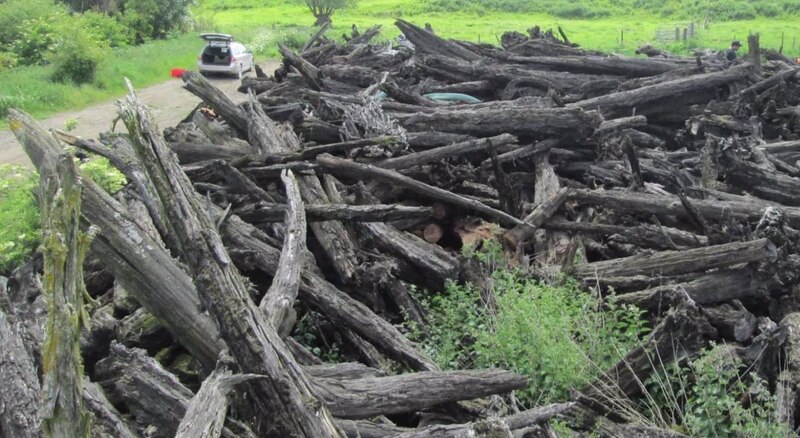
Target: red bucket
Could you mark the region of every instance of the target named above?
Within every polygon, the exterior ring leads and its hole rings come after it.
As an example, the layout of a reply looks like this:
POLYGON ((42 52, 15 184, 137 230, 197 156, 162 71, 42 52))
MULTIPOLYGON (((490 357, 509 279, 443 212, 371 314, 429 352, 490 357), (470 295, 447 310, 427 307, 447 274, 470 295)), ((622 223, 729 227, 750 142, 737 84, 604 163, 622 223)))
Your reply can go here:
POLYGON ((187 69, 179 68, 174 68, 172 69, 171 70, 171 76, 174 78, 181 78, 183 74, 187 72, 187 69))

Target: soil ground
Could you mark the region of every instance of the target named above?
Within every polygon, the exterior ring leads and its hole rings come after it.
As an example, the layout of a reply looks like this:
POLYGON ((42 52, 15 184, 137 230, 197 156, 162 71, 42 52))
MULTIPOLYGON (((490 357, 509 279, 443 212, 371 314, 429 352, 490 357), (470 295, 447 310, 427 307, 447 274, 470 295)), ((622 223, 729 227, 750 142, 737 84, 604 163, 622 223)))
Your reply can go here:
MULTIPOLYGON (((150 107, 160 129, 177 125, 200 102, 198 98, 182 88, 183 82, 177 78, 166 82, 136 91, 141 100, 150 107)), ((45 128, 65 130, 67 121, 74 120, 77 124, 72 134, 85 138, 95 138, 102 132, 111 130, 112 123, 117 114, 116 99, 110 101, 75 111, 61 113, 40 121, 45 128)), ((0 132, 0 164, 6 163, 32 166, 27 156, 11 132, 6 130, 0 132)), ((244 100, 245 95, 237 92, 240 81, 234 77, 216 76, 207 78, 236 102, 244 100)), ((269 74, 279 66, 278 61, 270 60, 259 64, 269 74)), ((125 129, 120 122, 116 129, 125 129)))

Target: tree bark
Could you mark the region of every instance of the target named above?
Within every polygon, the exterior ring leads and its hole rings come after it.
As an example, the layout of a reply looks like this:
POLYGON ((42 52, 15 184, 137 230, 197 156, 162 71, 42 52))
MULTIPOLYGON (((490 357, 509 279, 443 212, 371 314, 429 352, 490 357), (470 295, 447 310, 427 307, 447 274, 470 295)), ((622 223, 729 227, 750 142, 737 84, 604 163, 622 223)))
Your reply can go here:
POLYGON ((3 383, 0 387, 0 430, 9 437, 33 438, 43 436, 38 412, 40 405, 40 389, 38 377, 32 360, 22 344, 21 340, 10 324, 5 313, 0 308, 0 379, 3 383))
POLYGON ((83 369, 80 351, 80 340, 81 328, 89 322, 84 305, 84 297, 88 295, 83 282, 83 261, 92 236, 96 230, 91 229, 87 235, 80 231, 81 182, 71 156, 62 153, 57 162, 46 160, 41 172, 40 199, 44 261, 44 291, 47 297, 48 314, 43 349, 43 383, 42 387, 43 409, 41 413, 45 437, 82 438, 90 434, 89 416, 83 404, 82 389, 83 369))

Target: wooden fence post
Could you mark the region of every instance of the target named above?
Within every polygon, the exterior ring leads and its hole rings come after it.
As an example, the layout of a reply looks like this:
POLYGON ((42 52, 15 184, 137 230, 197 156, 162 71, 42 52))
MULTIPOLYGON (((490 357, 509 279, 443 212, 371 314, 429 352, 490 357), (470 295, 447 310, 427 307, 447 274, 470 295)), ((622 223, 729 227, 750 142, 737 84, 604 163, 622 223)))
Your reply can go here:
POLYGON ((755 71, 758 75, 761 71, 760 49, 759 40, 759 33, 748 35, 748 53, 750 58, 753 63, 755 68, 755 71))

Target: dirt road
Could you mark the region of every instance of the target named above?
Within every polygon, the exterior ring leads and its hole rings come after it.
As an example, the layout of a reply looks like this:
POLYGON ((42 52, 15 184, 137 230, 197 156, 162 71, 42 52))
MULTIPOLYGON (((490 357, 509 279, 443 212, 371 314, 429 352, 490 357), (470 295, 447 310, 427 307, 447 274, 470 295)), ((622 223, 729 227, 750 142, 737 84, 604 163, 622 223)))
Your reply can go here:
MULTIPOLYGON (((186 116, 189 111, 201 101, 182 87, 183 82, 176 79, 136 91, 141 100, 150 107, 160 129, 175 125, 186 116)), ((86 138, 96 138, 99 133, 109 131, 113 120, 117 114, 116 99, 80 110, 61 113, 40 121, 46 129, 65 129, 67 120, 75 120, 77 125, 72 134, 86 138)), ((29 159, 10 131, 0 131, 0 163, 20 164, 31 166, 29 159)), ((242 101, 245 96, 236 90, 240 83, 237 78, 214 76, 209 78, 212 82, 235 101, 242 101)), ((279 66, 278 61, 270 60, 259 64, 269 74, 279 66)), ((120 122, 116 130, 125 130, 120 122)))

